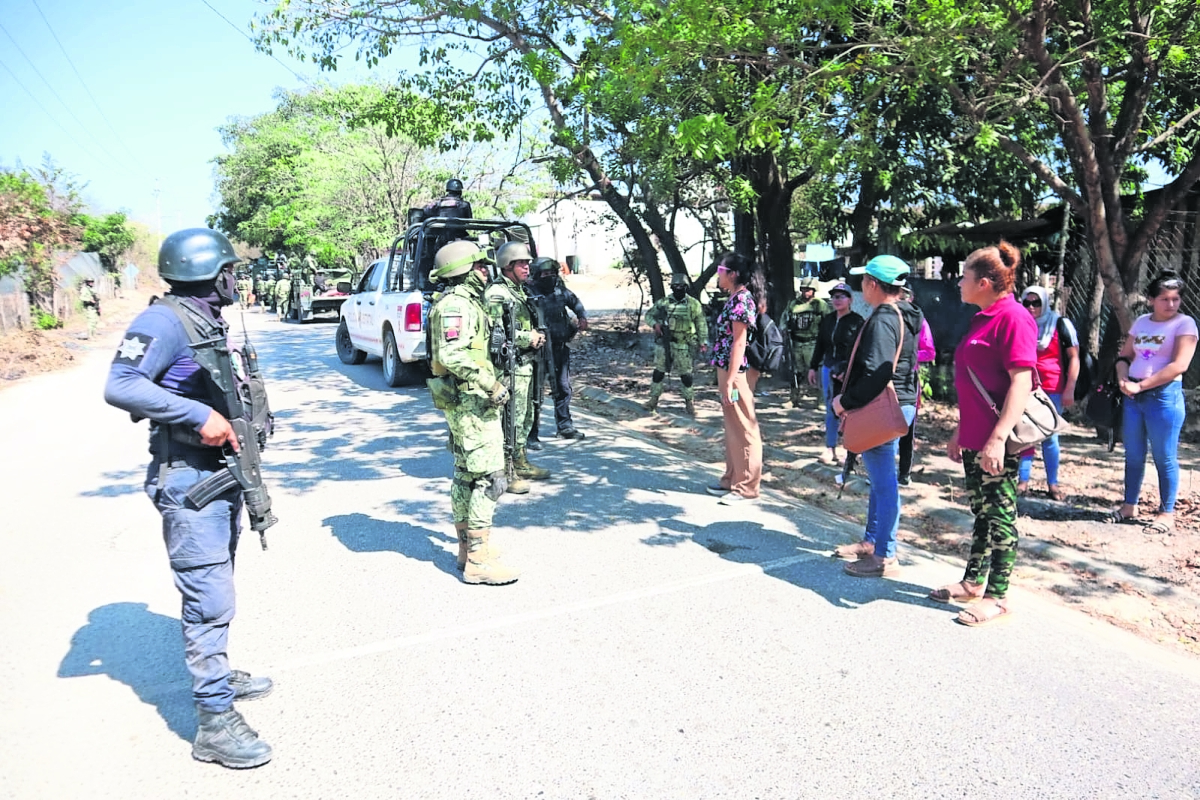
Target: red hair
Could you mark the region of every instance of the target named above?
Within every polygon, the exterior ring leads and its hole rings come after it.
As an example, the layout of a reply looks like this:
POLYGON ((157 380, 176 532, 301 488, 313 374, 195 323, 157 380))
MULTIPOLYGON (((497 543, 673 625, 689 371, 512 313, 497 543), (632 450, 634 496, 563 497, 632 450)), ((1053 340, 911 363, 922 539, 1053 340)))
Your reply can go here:
POLYGON ((963 269, 971 269, 978 280, 988 278, 997 294, 1010 294, 1015 290, 1016 280, 1016 270, 1021 261, 1021 253, 1014 245, 1002 239, 998 245, 978 249, 969 254, 963 269))

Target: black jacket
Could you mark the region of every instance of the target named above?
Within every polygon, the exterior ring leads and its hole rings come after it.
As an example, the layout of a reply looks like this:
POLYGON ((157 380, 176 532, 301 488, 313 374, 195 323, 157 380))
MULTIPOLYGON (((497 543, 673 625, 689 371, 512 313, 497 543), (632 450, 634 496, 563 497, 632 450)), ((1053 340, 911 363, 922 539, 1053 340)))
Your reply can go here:
POLYGON ((919 308, 905 301, 880 305, 863 325, 860 342, 847 378, 841 400, 843 408, 850 410, 865 406, 883 391, 888 381, 892 380, 901 405, 915 405, 917 401, 916 353, 923 314, 919 308), (892 361, 895 355, 900 329, 896 308, 900 311, 904 324, 904 340, 894 377, 892 361))
POLYGON ((823 316, 819 324, 817 342, 813 352, 812 364, 832 368, 847 361, 855 339, 864 321, 861 315, 851 311, 839 320, 836 311, 823 316))
POLYGON ((533 300, 541 310, 547 325, 552 343, 558 345, 568 342, 574 335, 577 329, 572 325, 567 314, 568 307, 578 319, 586 319, 586 313, 583 305, 576 295, 566 287, 560 278, 556 278, 553 290, 547 293, 542 292, 536 281, 530 281, 525 285, 533 300))

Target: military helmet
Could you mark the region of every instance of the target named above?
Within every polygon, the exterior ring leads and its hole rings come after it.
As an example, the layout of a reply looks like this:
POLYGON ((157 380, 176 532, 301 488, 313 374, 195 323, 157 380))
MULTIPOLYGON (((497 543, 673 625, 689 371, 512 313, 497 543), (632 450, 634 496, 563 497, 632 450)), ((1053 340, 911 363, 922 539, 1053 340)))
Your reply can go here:
POLYGON ((801 290, 807 289, 815 291, 818 287, 817 279, 811 276, 807 276, 800 279, 798 283, 798 288, 801 290))
POLYGON ((442 280, 463 275, 470 271, 474 264, 479 261, 491 262, 485 253, 475 243, 465 240, 457 240, 442 247, 436 252, 434 267, 430 276, 435 280, 442 280))
POLYGON ((557 273, 559 269, 559 264, 555 259, 548 257, 539 257, 532 262, 530 268, 531 277, 535 278, 548 272, 557 273))
POLYGON ((532 261, 533 255, 528 245, 522 242, 516 241, 509 241, 499 247, 496 251, 496 260, 497 268, 502 271, 508 268, 511 263, 518 260, 523 260, 532 261))
POLYGON ((690 283, 688 276, 684 273, 676 272, 671 275, 670 285, 672 288, 679 287, 687 288, 690 283))
POLYGON ((462 181, 454 177, 446 182, 445 191, 450 195, 461 195, 464 189, 462 181))
POLYGON ((240 261, 228 239, 220 232, 206 228, 189 228, 172 233, 164 240, 158 253, 158 271, 163 280, 186 283, 215 279, 224 266, 240 261))

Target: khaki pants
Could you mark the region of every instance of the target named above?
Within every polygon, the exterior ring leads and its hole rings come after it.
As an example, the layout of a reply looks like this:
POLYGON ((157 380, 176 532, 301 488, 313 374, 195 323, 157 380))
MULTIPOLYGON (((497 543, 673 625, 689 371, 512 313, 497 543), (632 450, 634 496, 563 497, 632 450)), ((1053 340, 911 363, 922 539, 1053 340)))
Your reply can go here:
MULTIPOLYGON (((745 373, 734 373, 731 379, 732 386, 737 389, 739 397, 735 403, 728 405, 722 402, 724 425, 726 470, 720 485, 729 487, 731 491, 748 498, 758 498, 762 472, 762 442, 754 405, 754 397, 745 373)), ((725 379, 726 372, 718 369, 720 380, 725 379)))

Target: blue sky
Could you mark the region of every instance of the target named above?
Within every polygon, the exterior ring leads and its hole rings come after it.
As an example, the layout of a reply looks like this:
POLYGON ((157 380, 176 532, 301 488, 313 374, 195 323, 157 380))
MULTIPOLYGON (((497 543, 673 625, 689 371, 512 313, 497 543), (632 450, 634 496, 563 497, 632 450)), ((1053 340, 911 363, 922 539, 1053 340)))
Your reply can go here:
MULTIPOLYGON (((118 4, 91 0, 0 0, 0 166, 38 165, 47 151, 61 166, 89 184, 83 195, 100 212, 123 210, 154 228, 156 223, 155 185, 159 186, 163 231, 199 225, 213 209, 212 157, 224 151, 216 128, 232 116, 254 115, 273 109, 276 89, 297 90, 305 86, 292 70, 308 79, 340 82, 366 74, 319 74, 313 65, 298 63, 277 52, 278 61, 255 51, 251 42, 218 15, 218 11, 248 35, 248 21, 267 6, 253 0, 207 0, 216 11, 200 0, 124 0, 118 4)), ((388 77, 395 69, 376 69, 377 74, 388 77)))

